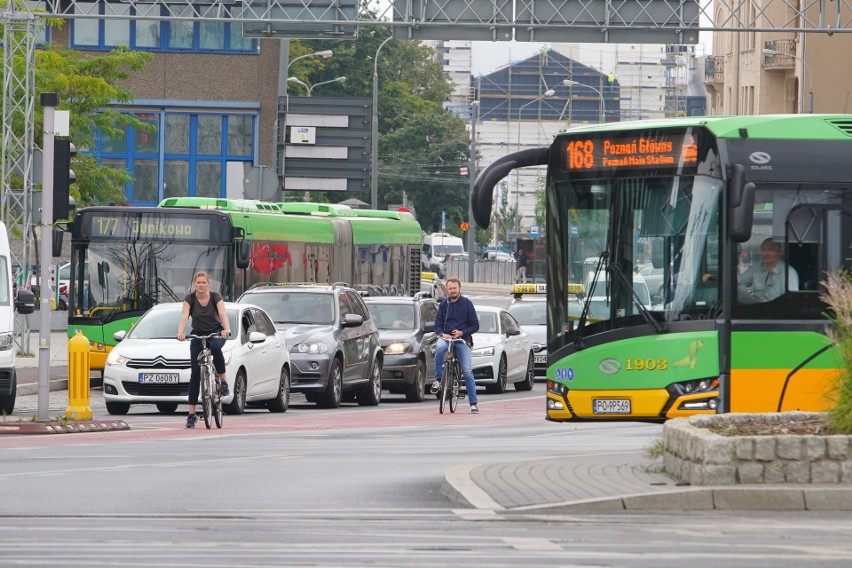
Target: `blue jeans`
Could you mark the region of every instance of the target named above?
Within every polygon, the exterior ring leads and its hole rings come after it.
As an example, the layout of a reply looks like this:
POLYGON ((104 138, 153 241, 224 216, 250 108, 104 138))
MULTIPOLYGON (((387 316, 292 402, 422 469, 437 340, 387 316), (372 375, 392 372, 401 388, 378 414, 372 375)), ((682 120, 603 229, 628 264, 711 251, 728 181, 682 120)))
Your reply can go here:
MULTIPOLYGON (((198 357, 202 349, 201 339, 192 339, 190 346, 191 375, 188 396, 188 404, 193 405, 197 404, 200 390, 200 365, 198 361, 198 357)), ((225 373, 226 368, 222 351, 225 341, 223 338, 215 338, 209 341, 209 345, 217 373, 221 374, 225 373)), ((192 333, 195 335, 203 335, 199 334, 192 333)))
MULTIPOLYGON (((470 347, 464 342, 455 342, 454 347, 456 357, 460 364, 462 375, 464 379, 468 398, 470 404, 476 404, 478 400, 476 394, 476 386, 472 370, 472 359, 470 347)), ((437 344, 435 358, 436 380, 442 380, 443 364, 450 343, 443 338, 439 338, 437 344)))

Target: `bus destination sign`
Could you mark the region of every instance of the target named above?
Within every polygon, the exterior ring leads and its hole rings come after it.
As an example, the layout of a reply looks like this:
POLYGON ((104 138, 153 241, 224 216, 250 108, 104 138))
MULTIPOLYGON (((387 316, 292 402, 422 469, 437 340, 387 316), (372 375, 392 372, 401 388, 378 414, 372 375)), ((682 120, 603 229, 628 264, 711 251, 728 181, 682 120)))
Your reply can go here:
POLYGON ((136 240, 210 240, 213 235, 212 225, 215 218, 208 216, 201 216, 136 213, 125 214, 105 213, 98 213, 90 216, 89 238, 102 238, 136 240))
POLYGON ((603 168, 628 169, 647 169, 696 167, 698 158, 697 145, 692 135, 651 133, 645 132, 630 136, 576 138, 567 141, 565 145, 563 166, 568 170, 580 172, 603 168))

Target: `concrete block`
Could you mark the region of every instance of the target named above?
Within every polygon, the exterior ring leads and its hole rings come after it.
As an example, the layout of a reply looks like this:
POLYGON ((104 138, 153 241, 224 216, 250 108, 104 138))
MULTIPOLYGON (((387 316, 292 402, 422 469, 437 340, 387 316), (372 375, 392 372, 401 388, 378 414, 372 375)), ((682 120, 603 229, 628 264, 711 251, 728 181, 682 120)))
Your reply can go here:
POLYGON ((812 462, 810 466, 811 470, 810 475, 810 479, 811 483, 822 484, 835 484, 839 482, 841 477, 841 472, 840 463, 832 461, 822 460, 823 461, 812 462))
POLYGON ((816 511, 852 511, 852 488, 822 488, 810 487, 803 490, 807 510, 816 511))
POLYGON ((737 478, 739 483, 748 484, 758 484, 764 482, 764 465, 759 463, 744 463, 737 466, 737 478))
POLYGON ((764 482, 768 484, 773 483, 784 483, 785 481, 783 463, 776 461, 771 461, 773 462, 766 463, 764 467, 764 482))
POLYGON ((703 468, 703 478, 700 484, 705 486, 726 485, 736 484, 736 478, 737 468, 732 465, 708 465, 703 468))
POLYGON ((679 511, 702 510, 713 510, 712 489, 689 489, 681 491, 665 493, 627 496, 623 498, 624 510, 672 510, 679 511))
POLYGON ((776 439, 772 436, 761 436, 754 438, 754 459, 758 461, 773 461, 776 457, 776 439))
POLYGON ((818 436, 810 435, 804 437, 804 449, 805 459, 810 462, 813 462, 822 459, 826 454, 826 441, 824 436, 818 436))
POLYGON ((809 462, 799 461, 794 462, 786 462, 784 465, 784 469, 785 481, 788 483, 810 483, 810 466, 809 462))
POLYGON ((790 460, 801 460, 803 457, 803 439, 801 436, 785 435, 776 436, 776 454, 778 458, 790 460))
POLYGON ((789 489, 785 488, 766 488, 766 489, 750 487, 751 488, 717 488, 713 490, 714 508, 722 510, 761 510, 765 511, 776 510, 805 510, 805 502, 802 488, 789 489))
POLYGON ((735 455, 737 460, 747 460, 749 461, 754 460, 754 439, 750 437, 741 437, 739 438, 735 438, 735 455))
POLYGON ((704 452, 701 461, 706 464, 721 465, 731 464, 734 460, 735 453, 734 448, 734 438, 715 435, 711 438, 705 438, 703 441, 704 452))
POLYGON ((852 484, 852 459, 848 459, 841 463, 841 480, 843 483, 852 484))
POLYGON ((834 460, 845 460, 848 456, 850 441, 850 436, 844 436, 830 436, 826 437, 826 450, 828 457, 834 460))

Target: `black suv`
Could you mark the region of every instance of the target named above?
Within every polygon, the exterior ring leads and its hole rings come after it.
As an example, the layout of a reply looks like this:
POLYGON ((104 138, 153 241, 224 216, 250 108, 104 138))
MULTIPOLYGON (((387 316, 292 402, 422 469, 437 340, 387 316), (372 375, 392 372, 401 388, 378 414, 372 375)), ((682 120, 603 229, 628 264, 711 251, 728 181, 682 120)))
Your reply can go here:
POLYGON ((383 354, 379 342, 379 333, 369 311, 357 291, 343 284, 325 285, 318 284, 302 285, 265 283, 254 286, 244 293, 238 301, 251 303, 264 309, 274 321, 276 328, 285 332, 291 358, 291 393, 304 393, 307 400, 329 408, 337 408, 345 396, 354 395, 360 405, 375 406, 381 402, 383 354))
POLYGON ((419 402, 424 399, 427 378, 434 376, 434 347, 438 337, 434 332, 434 324, 438 305, 436 301, 426 294, 420 292, 413 297, 372 297, 364 299, 379 330, 381 346, 384 352, 384 363, 382 379, 382 386, 392 393, 404 393, 408 401, 419 402))

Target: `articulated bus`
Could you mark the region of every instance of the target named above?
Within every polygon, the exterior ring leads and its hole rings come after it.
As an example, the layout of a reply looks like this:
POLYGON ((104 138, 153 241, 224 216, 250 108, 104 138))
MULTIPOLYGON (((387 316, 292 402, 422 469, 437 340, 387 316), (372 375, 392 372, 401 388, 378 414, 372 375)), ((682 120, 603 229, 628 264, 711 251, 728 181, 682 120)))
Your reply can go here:
POLYGON ((412 295, 420 290, 422 231, 411 213, 352 209, 341 205, 306 203, 266 203, 254 201, 186 197, 165 199, 158 207, 92 207, 78 210, 70 227, 72 238, 68 336, 81 329, 90 341, 90 368, 102 370, 116 332, 128 329, 148 309, 159 302, 181 301, 191 288, 193 274, 202 270, 210 274, 211 288, 230 301, 258 282, 345 282, 372 295, 412 295))
POLYGON ((486 228, 491 216, 493 186, 515 168, 546 165, 548 326, 547 418, 556 421, 579 419, 628 419, 659 420, 701 413, 741 412, 820 411, 832 405, 828 394, 844 362, 828 336, 821 282, 828 271, 852 269, 852 158, 852 116, 791 115, 693 118, 628 122, 575 128, 558 135, 549 147, 529 149, 506 156, 487 167, 476 180, 472 205, 476 223, 486 228), (636 294, 637 264, 651 264, 661 277, 653 296, 636 294), (758 280, 747 277, 764 265, 761 244, 784 257, 758 280), (590 315, 592 297, 598 304, 590 315))

